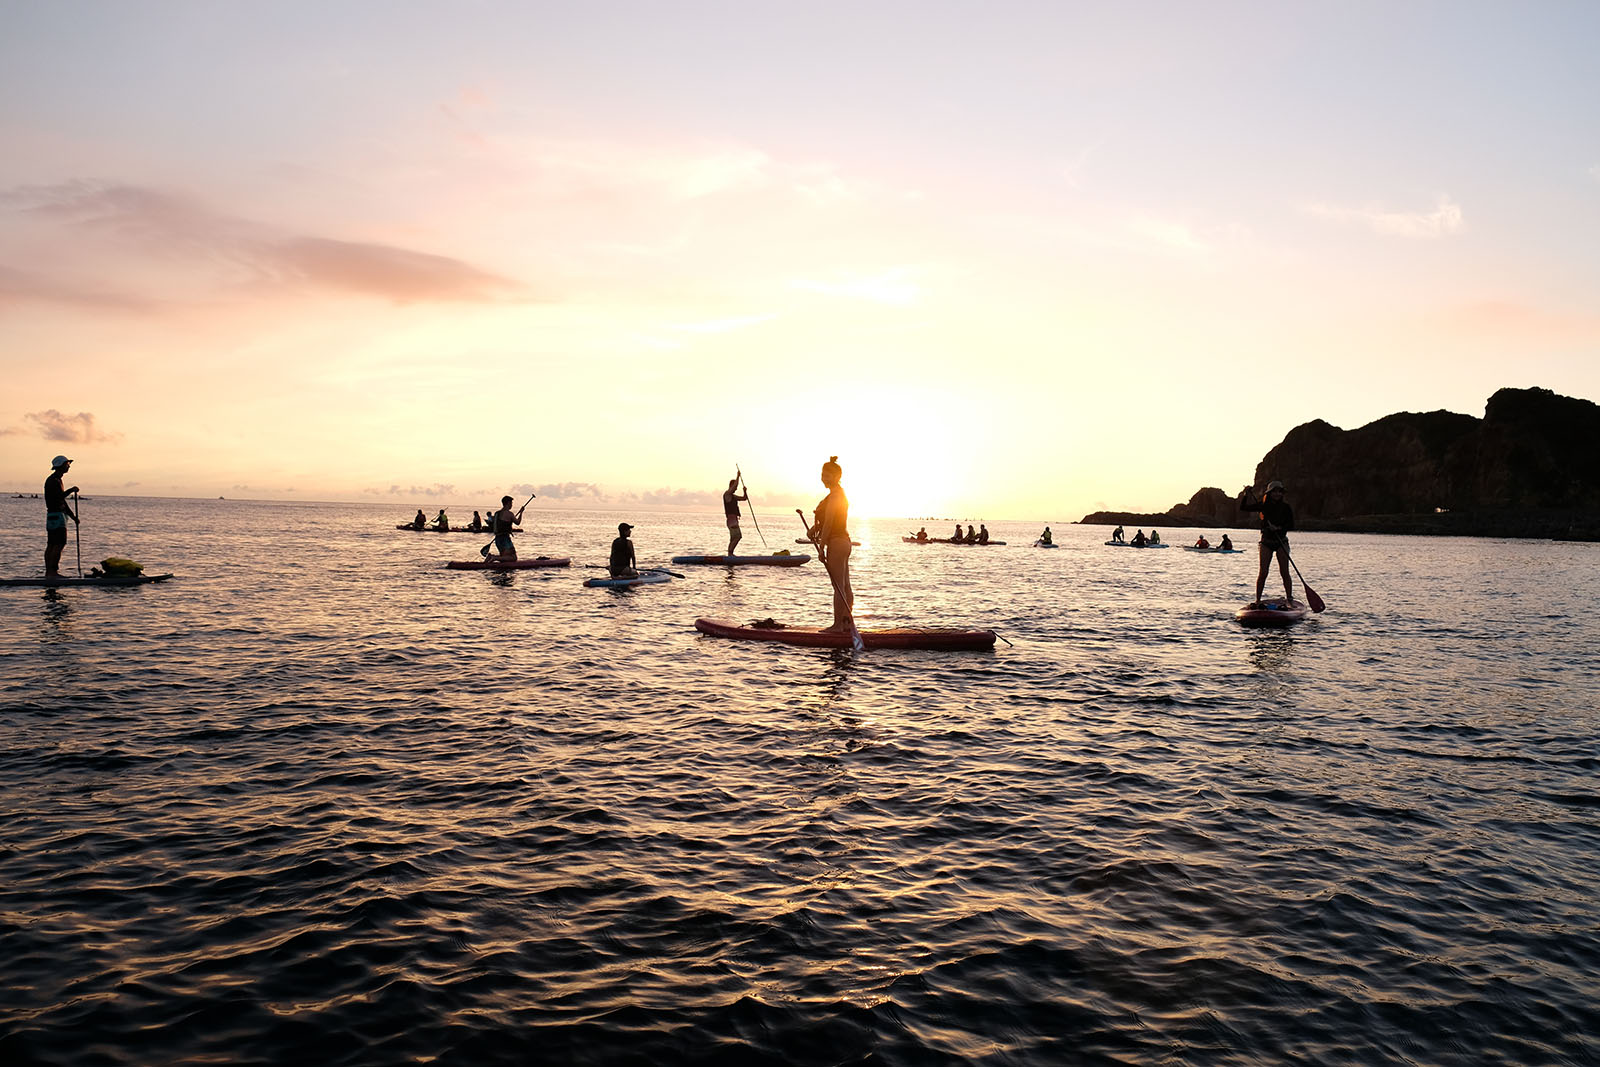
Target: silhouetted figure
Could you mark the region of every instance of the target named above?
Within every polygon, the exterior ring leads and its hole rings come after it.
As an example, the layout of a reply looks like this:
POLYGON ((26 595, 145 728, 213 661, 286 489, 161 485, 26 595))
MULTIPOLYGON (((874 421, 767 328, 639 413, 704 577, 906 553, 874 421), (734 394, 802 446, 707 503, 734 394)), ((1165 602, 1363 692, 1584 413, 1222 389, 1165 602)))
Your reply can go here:
POLYGON ((1120 525, 1112 532, 1111 539, 1114 541, 1119 543, 1124 541, 1124 528, 1120 525))
POLYGON ((1130 544, 1136 547, 1145 547, 1148 541, 1142 529, 1137 531, 1130 544))
POLYGON ((440 532, 448 532, 450 528, 449 520, 445 510, 440 509, 434 523, 434 529, 440 532))
POLYGON ((1039 539, 1042 544, 1053 544, 1053 536, 1050 527, 1046 526, 1043 531, 1039 539))
POLYGON ((977 537, 977 543, 981 545, 988 545, 990 538, 989 532, 984 524, 980 524, 980 528, 977 537))
POLYGON ((75 524, 79 522, 78 515, 67 503, 67 496, 78 492, 78 487, 64 488, 63 483, 64 475, 69 471, 72 460, 63 455, 58 455, 52 461, 52 472, 44 482, 44 497, 46 509, 47 544, 45 550, 45 573, 47 577, 59 577, 59 561, 66 543, 66 522, 69 517, 75 524))
POLYGON ((850 581, 849 569, 852 541, 847 527, 849 503, 841 485, 842 471, 835 455, 821 467, 821 481, 830 491, 816 507, 810 535, 822 552, 824 565, 834 580, 833 623, 825 629, 830 632, 849 632, 852 620, 853 592, 850 581))
POLYGON ((419 508, 416 513, 411 525, 414 530, 421 531, 425 530, 427 526, 427 520, 423 510, 419 508))
POLYGON ((1252 487, 1246 486, 1238 496, 1241 510, 1258 514, 1261 536, 1259 546, 1259 567, 1255 590, 1255 604, 1260 602, 1273 556, 1277 556, 1286 598, 1293 602, 1293 592, 1289 564, 1289 545, 1288 534, 1294 527, 1293 509, 1286 502, 1284 484, 1277 479, 1268 483, 1264 497, 1257 497, 1252 487))
POLYGON ((634 547, 630 539, 633 526, 627 523, 619 523, 618 528, 619 536, 614 539, 611 545, 608 567, 611 578, 632 578, 638 576, 634 547))
POLYGON ((740 523, 741 514, 738 501, 748 501, 748 491, 741 495, 737 493, 740 478, 736 477, 729 484, 722 497, 729 537, 727 555, 731 556, 735 554, 736 547, 742 538, 740 523))
POLYGON ((513 513, 511 506, 514 501, 513 496, 502 496, 502 508, 493 516, 494 552, 486 554, 486 560, 490 562, 514 562, 518 557, 511 534, 515 526, 521 525, 523 512, 527 505, 513 513))

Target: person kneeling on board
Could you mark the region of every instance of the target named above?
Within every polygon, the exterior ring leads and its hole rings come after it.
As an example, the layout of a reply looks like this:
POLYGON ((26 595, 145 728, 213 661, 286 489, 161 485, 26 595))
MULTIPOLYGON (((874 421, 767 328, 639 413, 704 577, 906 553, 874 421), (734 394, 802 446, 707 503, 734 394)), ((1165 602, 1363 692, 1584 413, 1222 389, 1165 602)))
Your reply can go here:
POLYGON ((614 539, 611 545, 608 567, 610 578, 633 578, 638 576, 634 547, 629 537, 634 526, 627 523, 618 523, 619 536, 614 539))
POLYGON ((512 529, 521 524, 526 505, 514 512, 510 509, 515 499, 509 495, 502 497, 502 507, 492 518, 494 533, 494 552, 485 555, 486 562, 515 562, 518 557, 512 537, 512 529))

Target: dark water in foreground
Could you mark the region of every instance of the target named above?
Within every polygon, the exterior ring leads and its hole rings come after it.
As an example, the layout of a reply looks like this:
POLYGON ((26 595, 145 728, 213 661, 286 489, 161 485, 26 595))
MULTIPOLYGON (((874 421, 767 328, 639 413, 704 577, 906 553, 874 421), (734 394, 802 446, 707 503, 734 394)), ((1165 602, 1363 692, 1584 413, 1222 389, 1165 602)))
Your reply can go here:
MULTIPOLYGON (((1011 640, 992 653, 836 652, 715 641, 691 630, 696 615, 821 621, 829 599, 822 570, 685 570, 688 580, 624 591, 581 589, 582 570, 496 576, 440 570, 442 559, 474 557, 480 539, 394 532, 403 515, 370 507, 86 500, 84 563, 123 553, 179 579, 143 589, 0 592, 0 1064, 95 1063, 1052 1064, 1588 1064, 1600 1062, 1599 625, 1600 545, 1317 535, 1297 539, 1296 558, 1331 611, 1287 632, 1244 632, 1228 619, 1253 580, 1253 557, 1104 549, 1104 530, 1057 525, 1062 550, 1029 549, 1037 527, 997 526, 1010 547, 985 550, 899 544, 904 522, 863 525, 855 581, 865 624, 988 624, 1011 640)), ((602 562, 617 514, 537 514, 522 549, 602 562)), ((718 547, 719 518, 632 513, 641 560, 718 547)), ((1 500, 0 573, 37 572, 40 502, 1 500)), ((776 515, 762 523, 775 547, 793 538, 776 515)))

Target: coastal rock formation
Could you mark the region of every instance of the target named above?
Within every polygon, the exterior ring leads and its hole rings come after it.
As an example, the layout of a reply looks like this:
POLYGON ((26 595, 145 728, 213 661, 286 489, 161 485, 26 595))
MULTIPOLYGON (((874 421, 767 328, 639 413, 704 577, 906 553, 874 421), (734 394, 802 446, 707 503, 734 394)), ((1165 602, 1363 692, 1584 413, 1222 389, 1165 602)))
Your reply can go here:
MULTIPOLYGON (((1286 482, 1301 528, 1359 531, 1596 538, 1600 531, 1600 406, 1544 389, 1505 389, 1489 398, 1483 419, 1445 411, 1393 414, 1349 432, 1318 419, 1292 429, 1257 465, 1252 482, 1257 488, 1276 478, 1286 482)), ((1082 522, 1211 527, 1241 525, 1233 496, 1208 487, 1161 515, 1099 512, 1085 517, 1082 522)))

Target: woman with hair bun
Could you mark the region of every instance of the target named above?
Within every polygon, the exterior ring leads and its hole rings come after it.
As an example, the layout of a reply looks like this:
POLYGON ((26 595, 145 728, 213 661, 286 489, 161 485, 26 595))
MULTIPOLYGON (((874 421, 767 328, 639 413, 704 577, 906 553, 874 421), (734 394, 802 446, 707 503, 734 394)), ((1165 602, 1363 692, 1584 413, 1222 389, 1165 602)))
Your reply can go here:
POLYGON ((820 547, 824 565, 834 583, 833 624, 826 629, 830 632, 851 632, 853 628, 853 595, 849 575, 849 560, 851 553, 851 536, 847 527, 849 502, 841 486, 842 470, 837 461, 837 456, 833 456, 821 467, 821 481, 830 491, 814 510, 815 520, 810 532, 812 538, 820 547))

